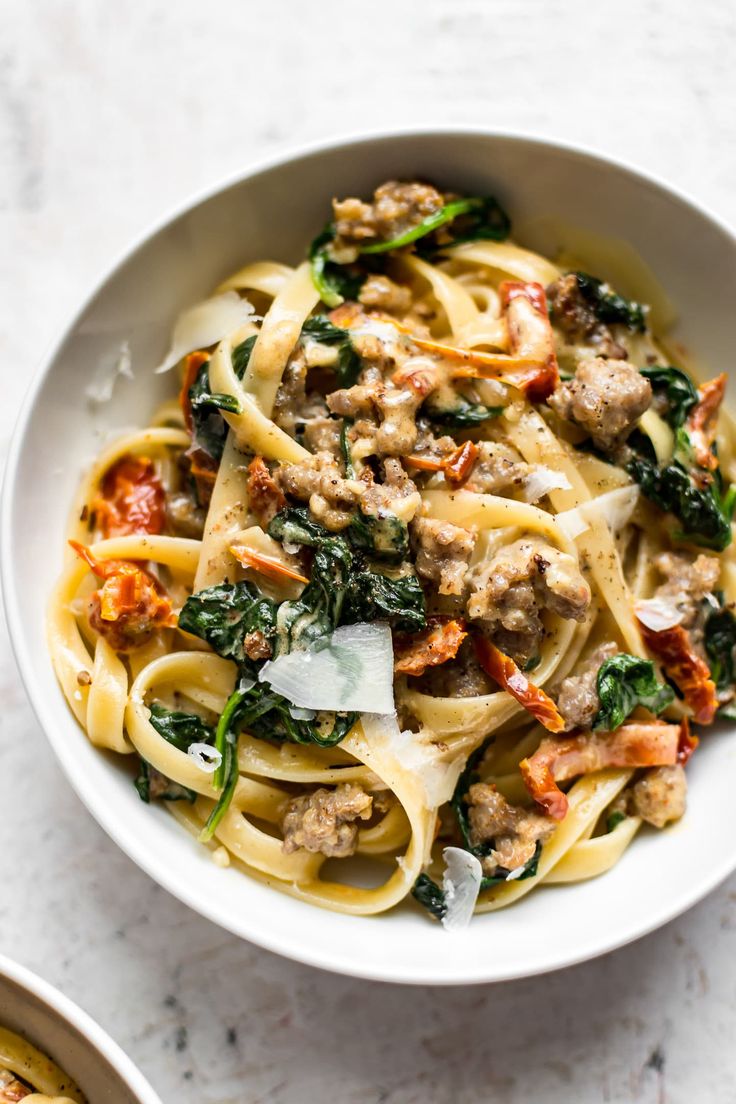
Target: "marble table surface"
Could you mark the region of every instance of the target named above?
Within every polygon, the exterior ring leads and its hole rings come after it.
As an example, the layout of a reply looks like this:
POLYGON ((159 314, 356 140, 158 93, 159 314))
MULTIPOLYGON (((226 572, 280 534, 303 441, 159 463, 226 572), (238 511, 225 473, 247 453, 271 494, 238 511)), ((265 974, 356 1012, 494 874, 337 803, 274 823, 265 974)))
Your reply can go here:
MULTIPOLYGON (((371 3, 228 0, 112 4, 99 0, 0 0, 0 371, 0 446, 4 454, 25 384, 45 347, 94 278, 131 236, 187 194, 291 143, 341 132, 407 123, 468 122, 533 130, 608 150, 668 178, 736 222, 736 135, 734 128, 736 9, 722 0, 620 0, 616 5, 577 0, 376 0, 371 3)), ((665 929, 608 957, 549 976, 491 987, 443 990, 399 988, 336 977, 279 959, 220 931, 157 888, 122 855, 87 814, 60 773, 26 702, 4 630, 0 645, 0 949, 40 972, 84 1006, 128 1051, 167 1102, 308 1104, 328 1098, 346 1104, 522 1103, 736 1101, 736 1050, 732 1047, 736 990, 736 877, 665 929)))

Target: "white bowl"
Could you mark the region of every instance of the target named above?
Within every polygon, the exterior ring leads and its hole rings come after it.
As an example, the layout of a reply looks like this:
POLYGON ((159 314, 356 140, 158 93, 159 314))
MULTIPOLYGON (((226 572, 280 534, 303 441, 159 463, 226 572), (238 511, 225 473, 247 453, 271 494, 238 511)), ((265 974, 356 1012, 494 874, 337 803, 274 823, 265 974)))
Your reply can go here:
POLYGON ((84 1012, 60 992, 34 973, 0 955, 0 1025, 25 1037, 36 1047, 51 1058, 76 1082, 91 1104, 161 1104, 160 1099, 120 1047, 84 1012))
MULTIPOLYGON (((531 975, 592 957, 639 937, 691 906, 736 867, 730 808, 736 768, 736 742, 727 734, 707 734, 688 769, 691 783, 688 814, 676 828, 662 833, 642 833, 612 872, 588 883, 538 890, 507 911, 476 918, 462 935, 449 935, 409 905, 381 918, 355 918, 316 909, 272 890, 234 870, 221 870, 165 811, 141 804, 126 772, 110 757, 95 750, 72 718, 54 678, 44 639, 44 608, 60 563, 66 515, 81 471, 99 449, 101 434, 144 422, 155 401, 169 394, 172 381, 149 373, 165 351, 173 317, 245 262, 259 257, 294 262, 324 223, 331 195, 362 194, 387 177, 427 177, 464 192, 497 194, 519 226, 542 215, 631 243, 656 274, 682 317, 676 336, 696 351, 706 372, 727 369, 736 341, 734 312, 727 306, 728 289, 736 285, 736 242, 730 230, 696 204, 628 166, 560 144, 518 136, 447 130, 364 138, 325 145, 258 168, 191 203, 136 244, 97 287, 39 371, 22 411, 8 462, 2 524, 2 567, 9 623, 21 672, 39 719, 71 783, 100 824, 137 864, 183 901, 218 924, 269 949, 318 966, 365 977, 413 983, 469 983, 531 975), (130 340, 136 383, 120 382, 113 404, 89 411, 83 391, 102 360, 112 363, 124 340, 130 340)), ((548 247, 538 232, 526 236, 526 245, 548 247)))

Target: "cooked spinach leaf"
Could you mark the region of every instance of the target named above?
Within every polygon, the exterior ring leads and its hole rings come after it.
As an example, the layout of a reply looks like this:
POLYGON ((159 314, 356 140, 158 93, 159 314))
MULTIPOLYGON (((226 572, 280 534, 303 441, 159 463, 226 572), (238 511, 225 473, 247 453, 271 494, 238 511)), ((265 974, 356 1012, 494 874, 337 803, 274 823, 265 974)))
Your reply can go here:
POLYGON ((385 619, 396 630, 411 632, 418 631, 426 626, 426 613, 424 593, 416 575, 406 575, 394 579, 376 572, 364 569, 355 571, 350 579, 345 600, 345 623, 368 622, 385 619))
MULTIPOLYGON (((191 744, 199 742, 212 743, 215 730, 197 715, 168 710, 159 703, 153 702, 150 707, 150 723, 165 740, 185 753, 191 744)), ((134 784, 142 800, 149 804, 152 797, 167 801, 184 800, 194 802, 197 796, 195 792, 169 779, 154 768, 143 758, 139 756, 139 770, 134 784)))
POLYGON ((188 394, 193 426, 193 437, 196 445, 217 461, 221 459, 228 427, 219 411, 225 410, 232 413, 240 413, 240 405, 234 396, 211 392, 209 381, 209 360, 201 366, 194 383, 190 388, 188 394))
POLYGON ((352 455, 348 433, 353 423, 352 419, 343 417, 342 421, 340 435, 340 448, 345 468, 345 472, 346 478, 351 479, 355 478, 356 474, 354 465, 352 459, 352 455))
POLYGON ((342 265, 331 259, 330 246, 336 235, 335 225, 331 221, 312 242, 308 252, 312 281, 322 300, 328 307, 336 307, 345 300, 357 298, 362 284, 368 271, 375 270, 375 265, 368 263, 381 260, 380 255, 399 249, 424 238, 421 254, 430 256, 453 245, 475 240, 506 240, 512 226, 507 215, 494 197, 471 197, 451 201, 417 225, 391 240, 376 242, 360 247, 359 253, 366 263, 342 265), (437 245, 427 237, 439 229, 450 225, 453 229, 447 233, 448 240, 437 245))
POLYGON ((423 873, 417 877, 411 891, 412 896, 432 915, 438 920, 442 920, 447 911, 447 906, 444 892, 427 874, 423 873))
POLYGON ((511 224, 507 215, 493 197, 471 197, 453 200, 402 234, 390 240, 374 242, 361 248, 360 252, 367 255, 384 253, 402 248, 457 220, 462 219, 457 234, 451 232, 451 239, 442 248, 477 239, 504 240, 508 237, 511 224))
POLYGON ((636 706, 640 705, 657 715, 675 699, 671 688, 657 679, 653 662, 627 653, 620 653, 604 661, 597 674, 597 689, 600 705, 592 726, 594 730, 614 731, 623 723, 636 706))
POLYGON ((239 776, 237 753, 239 732, 242 724, 241 708, 246 692, 238 688, 231 694, 219 719, 215 735, 215 747, 221 754, 221 760, 214 774, 213 783, 221 792, 199 837, 202 842, 210 840, 231 802, 239 776))
POLYGON ((607 324, 621 324, 635 332, 644 332, 646 328, 646 307, 632 300, 627 299, 611 290, 604 282, 584 272, 576 272, 575 275, 580 293, 599 320, 607 324))
POLYGON ((488 406, 484 404, 471 402, 462 398, 454 407, 442 408, 426 401, 422 408, 422 414, 436 425, 446 429, 456 429, 471 428, 503 413, 505 407, 499 406, 488 406))
POLYGON ((366 275, 355 265, 343 266, 330 259, 329 247, 335 236, 335 228, 333 223, 329 223, 324 229, 311 243, 308 253, 312 281, 323 303, 333 309, 347 299, 356 299, 366 275))
POLYGON ((731 543, 731 521, 736 503, 736 488, 732 484, 725 488, 719 469, 713 473, 712 482, 705 486, 698 485, 676 454, 672 463, 661 467, 649 456, 637 456, 627 464, 627 471, 640 486, 644 495, 663 510, 672 514, 680 523, 681 528, 675 533, 676 539, 688 540, 700 546, 722 551, 731 543))
POLYGON ((463 847, 480 859, 488 855, 493 848, 493 842, 488 842, 476 847, 471 843, 468 811, 467 794, 472 785, 480 780, 478 768, 493 738, 488 738, 474 751, 470 754, 456 784, 450 803, 454 815, 463 840, 463 847))
POLYGON ((626 813, 620 810, 616 810, 608 815, 606 822, 606 832, 610 833, 623 821, 627 818, 626 813))
POLYGON ((233 369, 238 378, 242 379, 246 370, 254 347, 259 334, 254 334, 246 339, 233 349, 231 358, 233 369))
POLYGON ((334 325, 329 319, 322 315, 317 315, 308 319, 302 328, 302 335, 312 338, 321 344, 337 348, 338 354, 338 359, 334 369, 335 374, 342 387, 350 387, 355 384, 362 367, 361 360, 353 345, 349 331, 334 325))
POLYGON ((158 771, 142 757, 138 758, 138 773, 134 781, 135 787, 142 801, 149 804, 152 799, 170 801, 185 800, 192 803, 196 800, 197 794, 193 791, 169 779, 158 771))
POLYGON ((725 607, 711 613, 706 620, 704 630, 704 642, 712 677, 718 690, 724 690, 732 686, 736 680, 735 650, 736 646, 736 618, 731 609, 725 607))
POLYGON ((671 427, 676 430, 683 425, 691 409, 698 402, 698 394, 694 383, 685 372, 675 367, 655 365, 651 367, 640 369, 641 374, 649 380, 655 394, 662 395, 666 400, 668 408, 663 417, 671 427))
POLYGON ((409 550, 409 542, 408 527, 405 522, 394 514, 388 513, 383 516, 367 514, 360 510, 353 519, 347 531, 348 538, 353 547, 367 554, 386 561, 399 562, 407 557, 409 550))
POLYGON ((177 711, 169 711, 159 703, 153 702, 150 707, 150 723, 159 734, 171 744, 182 751, 187 751, 190 745, 194 743, 212 743, 214 736, 214 729, 203 721, 198 715, 177 711))
POLYGON ((235 661, 241 669, 253 673, 253 664, 244 651, 246 633, 261 631, 270 642, 276 638, 276 604, 264 596, 249 582, 243 581, 234 584, 224 583, 208 588, 191 595, 186 601, 179 616, 179 628, 205 640, 218 655, 235 661))

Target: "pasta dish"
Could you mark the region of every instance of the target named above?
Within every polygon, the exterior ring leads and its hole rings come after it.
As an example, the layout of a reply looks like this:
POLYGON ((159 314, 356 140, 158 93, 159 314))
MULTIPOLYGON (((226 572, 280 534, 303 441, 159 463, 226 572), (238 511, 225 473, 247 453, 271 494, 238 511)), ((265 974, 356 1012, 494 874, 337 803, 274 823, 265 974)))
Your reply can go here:
POLYGON ((0 1104, 15 1104, 23 1099, 28 1104, 85 1104, 86 1099, 77 1086, 57 1065, 20 1035, 0 1026, 0 1104))
POLYGON ((55 670, 70 707, 94 745, 130 757, 142 801, 163 803, 220 866, 231 866, 303 901, 351 914, 378 914, 411 897, 448 928, 515 902, 538 886, 581 881, 611 869, 644 825, 660 829, 685 813, 687 764, 706 726, 731 713, 734 685, 736 565, 732 541, 734 437, 722 405, 726 376, 698 383, 652 330, 649 310, 571 260, 554 262, 513 243, 509 218, 495 199, 443 193, 426 183, 388 181, 370 197, 334 200, 332 218, 297 267, 264 260, 248 264, 177 318, 166 358, 145 371, 171 372, 171 396, 144 427, 107 446, 85 477, 73 507, 63 572, 49 609, 49 642, 55 670))

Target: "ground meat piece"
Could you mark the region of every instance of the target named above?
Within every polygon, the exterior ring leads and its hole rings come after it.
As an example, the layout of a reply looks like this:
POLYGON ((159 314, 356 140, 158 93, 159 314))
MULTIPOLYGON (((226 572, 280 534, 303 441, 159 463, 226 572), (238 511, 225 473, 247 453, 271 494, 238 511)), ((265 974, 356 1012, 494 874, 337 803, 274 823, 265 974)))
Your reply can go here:
POLYGON ((398 315, 402 315, 409 311, 412 303, 412 296, 409 288, 396 283, 388 277, 383 275, 370 275, 363 284, 360 290, 359 297, 360 303, 369 308, 388 311, 398 315))
POLYGON ((357 840, 358 828, 357 820, 369 820, 372 813, 372 797, 358 785, 343 783, 332 790, 321 788, 293 799, 289 802, 282 819, 283 841, 283 851, 288 854, 300 849, 330 857, 343 858, 354 853, 357 840))
POLYGON ((166 497, 166 518, 169 529, 177 536, 195 539, 201 539, 204 531, 206 516, 206 511, 197 505, 192 495, 183 493, 169 493, 166 497))
POLYGON ((364 455, 376 454, 380 456, 404 456, 411 453, 417 441, 419 432, 416 422, 416 414, 425 397, 436 385, 440 374, 437 365, 424 356, 406 361, 402 369, 408 376, 397 386, 390 382, 385 382, 379 368, 369 368, 362 373, 359 382, 350 388, 337 390, 328 396, 327 405, 334 414, 355 419, 366 419, 365 425, 355 424, 350 437, 371 438, 370 452, 364 452, 364 455), (423 372, 421 388, 414 385, 413 369, 423 372))
POLYGON ((375 437, 375 450, 378 455, 403 456, 411 452, 417 440, 418 432, 415 419, 417 411, 423 400, 423 396, 408 388, 386 388, 376 402, 382 420, 375 437))
POLYGON ((549 405, 562 418, 573 421, 589 434, 595 446, 604 452, 613 453, 622 445, 641 416, 651 404, 652 392, 650 383, 637 369, 626 361, 594 357, 581 361, 572 380, 561 383, 548 400, 549 405))
POLYGON ((14 1104, 31 1094, 33 1090, 17 1078, 13 1072, 7 1069, 0 1069, 0 1104, 14 1104))
POLYGON ((720 564, 717 557, 700 554, 694 560, 686 555, 666 551, 655 558, 655 567, 667 580, 656 589, 655 596, 664 600, 673 605, 684 615, 682 623, 684 628, 691 628, 699 622, 702 616, 701 605, 704 598, 717 587, 720 573, 720 564))
MULTIPOLYGON (((311 355, 307 358, 305 346, 299 345, 288 361, 274 402, 273 419, 278 426, 293 436, 298 428, 316 417, 325 416, 327 412, 323 396, 315 391, 307 392, 307 376, 310 367, 320 359, 312 348, 318 343, 310 343, 311 355)), ((335 350, 325 346, 318 347, 334 360, 335 350)))
POLYGON ((572 344, 581 343, 594 345, 600 356, 626 360, 627 354, 625 346, 615 339, 609 327, 600 321, 582 294, 575 274, 571 273, 561 277, 547 287, 547 295, 554 325, 561 331, 567 341, 572 344))
POLYGON ((485 441, 478 444, 479 455, 474 467, 471 478, 466 484, 466 489, 480 493, 498 494, 511 488, 521 486, 532 469, 514 448, 503 443, 485 441))
POLYGON ((332 256, 343 263, 356 259, 358 246, 374 240, 389 241, 401 235, 444 206, 444 196, 431 186, 416 182, 404 182, 388 181, 375 190, 372 203, 368 204, 354 197, 343 200, 333 200, 333 208, 336 236, 332 246, 332 256))
POLYGON ((255 661, 265 659, 270 659, 272 655, 272 647, 268 640, 262 631, 258 630, 246 633, 243 639, 243 649, 248 658, 255 661))
POLYGON ((591 593, 575 559, 540 540, 522 538, 501 549, 493 558, 478 569, 473 580, 473 589, 467 604, 468 617, 484 621, 498 647, 521 665, 537 654, 544 632, 540 611, 546 608, 566 619, 583 621, 591 599, 591 593))
POLYGON ((599 670, 604 661, 618 653, 618 646, 611 641, 597 647, 577 673, 562 681, 557 699, 557 706, 566 723, 565 727, 567 731, 577 727, 589 728, 601 706, 597 691, 597 678, 599 670))
POLYGON ((471 844, 476 847, 489 843, 493 845, 489 855, 482 859, 483 872, 487 876, 493 876, 499 867, 512 872, 527 863, 534 855, 538 841, 546 839, 557 826, 549 818, 533 810, 511 805, 493 786, 485 783, 475 783, 468 791, 468 814, 471 844))
POLYGON ((332 531, 338 531, 350 524, 356 506, 366 486, 357 480, 348 480, 343 477, 341 469, 331 453, 320 452, 296 464, 283 464, 275 471, 275 479, 278 486, 285 494, 309 503, 310 511, 320 523, 332 531))
POLYGON ((380 518, 393 514, 407 523, 412 519, 421 505, 421 496, 414 483, 404 470, 399 460, 388 458, 383 463, 384 482, 380 484, 366 482, 366 489, 361 500, 361 509, 365 514, 380 518))
POLYGON ((427 672, 417 683, 417 688, 426 693, 439 697, 452 697, 463 698, 491 694, 496 688, 479 663, 472 643, 468 640, 461 645, 457 658, 427 672))
POLYGON ((469 562, 476 540, 475 532, 433 518, 414 518, 411 527, 412 543, 416 553, 415 569, 422 577, 438 584, 439 593, 445 595, 459 595, 463 593, 469 562))
POLYGON ((686 807, 687 782, 684 768, 679 764, 651 769, 633 786, 629 803, 630 815, 639 816, 655 827, 662 828, 668 822, 680 819, 684 814, 686 807))
POLYGON ((249 508, 260 526, 265 529, 273 519, 287 504, 285 496, 269 470, 263 458, 257 455, 251 462, 248 468, 247 489, 249 508))
POLYGON ((340 453, 340 444, 341 422, 337 419, 324 416, 317 416, 306 422, 303 431, 304 445, 312 452, 328 452, 337 457, 340 453))

